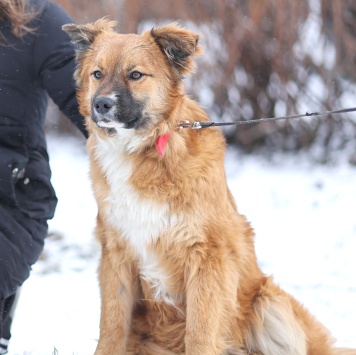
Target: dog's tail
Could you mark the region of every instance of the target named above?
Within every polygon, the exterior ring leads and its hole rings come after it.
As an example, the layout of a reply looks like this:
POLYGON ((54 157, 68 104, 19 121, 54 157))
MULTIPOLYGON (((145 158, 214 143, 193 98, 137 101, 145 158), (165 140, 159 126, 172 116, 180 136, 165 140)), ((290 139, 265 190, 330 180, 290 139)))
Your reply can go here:
POLYGON ((340 348, 335 348, 333 351, 333 355, 356 355, 356 349, 340 348))

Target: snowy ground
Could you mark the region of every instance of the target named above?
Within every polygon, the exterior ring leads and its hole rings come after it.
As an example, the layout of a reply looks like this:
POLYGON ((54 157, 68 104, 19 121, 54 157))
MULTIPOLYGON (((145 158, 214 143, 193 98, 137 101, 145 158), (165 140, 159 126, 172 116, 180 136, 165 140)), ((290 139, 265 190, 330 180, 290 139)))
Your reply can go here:
MULTIPOLYGON (((314 166, 302 157, 280 157, 269 163, 253 156, 243 156, 231 151, 227 156, 226 163, 229 185, 237 201, 240 211, 248 217, 256 231, 256 249, 261 266, 266 273, 273 273, 277 282, 305 304, 332 332, 337 339, 337 345, 342 346, 356 347, 356 223, 355 212, 356 190, 356 169, 342 163, 332 166, 314 166)), ((88 162, 82 142, 50 138, 49 145, 54 184, 60 201, 55 218, 50 223, 50 234, 42 260, 35 265, 32 275, 23 288, 13 328, 13 335, 9 355, 87 355, 93 353, 98 335, 99 311, 99 300, 96 271, 98 255, 98 247, 92 235, 96 210, 87 176, 88 162)))

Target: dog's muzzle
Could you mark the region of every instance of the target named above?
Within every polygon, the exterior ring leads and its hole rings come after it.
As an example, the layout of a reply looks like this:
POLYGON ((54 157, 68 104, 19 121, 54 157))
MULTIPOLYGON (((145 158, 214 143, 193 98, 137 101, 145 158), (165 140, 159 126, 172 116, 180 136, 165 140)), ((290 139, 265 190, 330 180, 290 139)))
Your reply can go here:
POLYGON ((102 96, 95 99, 92 104, 92 119, 99 127, 112 129, 113 128, 118 128, 118 123, 115 119, 115 101, 109 97, 105 96, 102 96))
POLYGON ((97 96, 92 102, 92 119, 100 128, 123 128, 127 129, 136 128, 140 125, 142 114, 142 103, 134 100, 130 94, 125 94, 115 95, 115 99, 111 96, 97 96))

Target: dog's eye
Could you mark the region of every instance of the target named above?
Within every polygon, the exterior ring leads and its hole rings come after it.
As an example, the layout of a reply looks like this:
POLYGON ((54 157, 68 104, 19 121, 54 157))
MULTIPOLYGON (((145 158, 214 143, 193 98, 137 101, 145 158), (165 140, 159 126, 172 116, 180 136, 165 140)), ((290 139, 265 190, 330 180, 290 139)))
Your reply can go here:
POLYGON ((101 71, 97 70, 95 71, 91 74, 95 77, 93 78, 100 79, 101 79, 103 75, 101 71))
POLYGON ((140 72, 138 71, 135 71, 131 72, 129 76, 130 78, 130 79, 134 80, 138 80, 144 75, 140 72))

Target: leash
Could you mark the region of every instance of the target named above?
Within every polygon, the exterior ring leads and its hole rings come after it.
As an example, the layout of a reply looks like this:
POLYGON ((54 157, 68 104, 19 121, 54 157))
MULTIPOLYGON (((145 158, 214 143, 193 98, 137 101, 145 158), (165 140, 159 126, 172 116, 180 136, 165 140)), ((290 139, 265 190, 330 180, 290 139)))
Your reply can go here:
POLYGON ((306 112, 305 114, 286 116, 275 117, 267 118, 263 118, 248 120, 243 120, 231 122, 215 122, 211 121, 205 122, 197 122, 183 121, 178 124, 178 129, 188 128, 193 129, 200 129, 215 126, 241 125, 253 124, 257 124, 263 122, 268 122, 282 120, 298 119, 307 117, 316 116, 321 116, 334 114, 338 114, 356 111, 356 106, 351 108, 341 109, 337 110, 321 112, 306 112))

